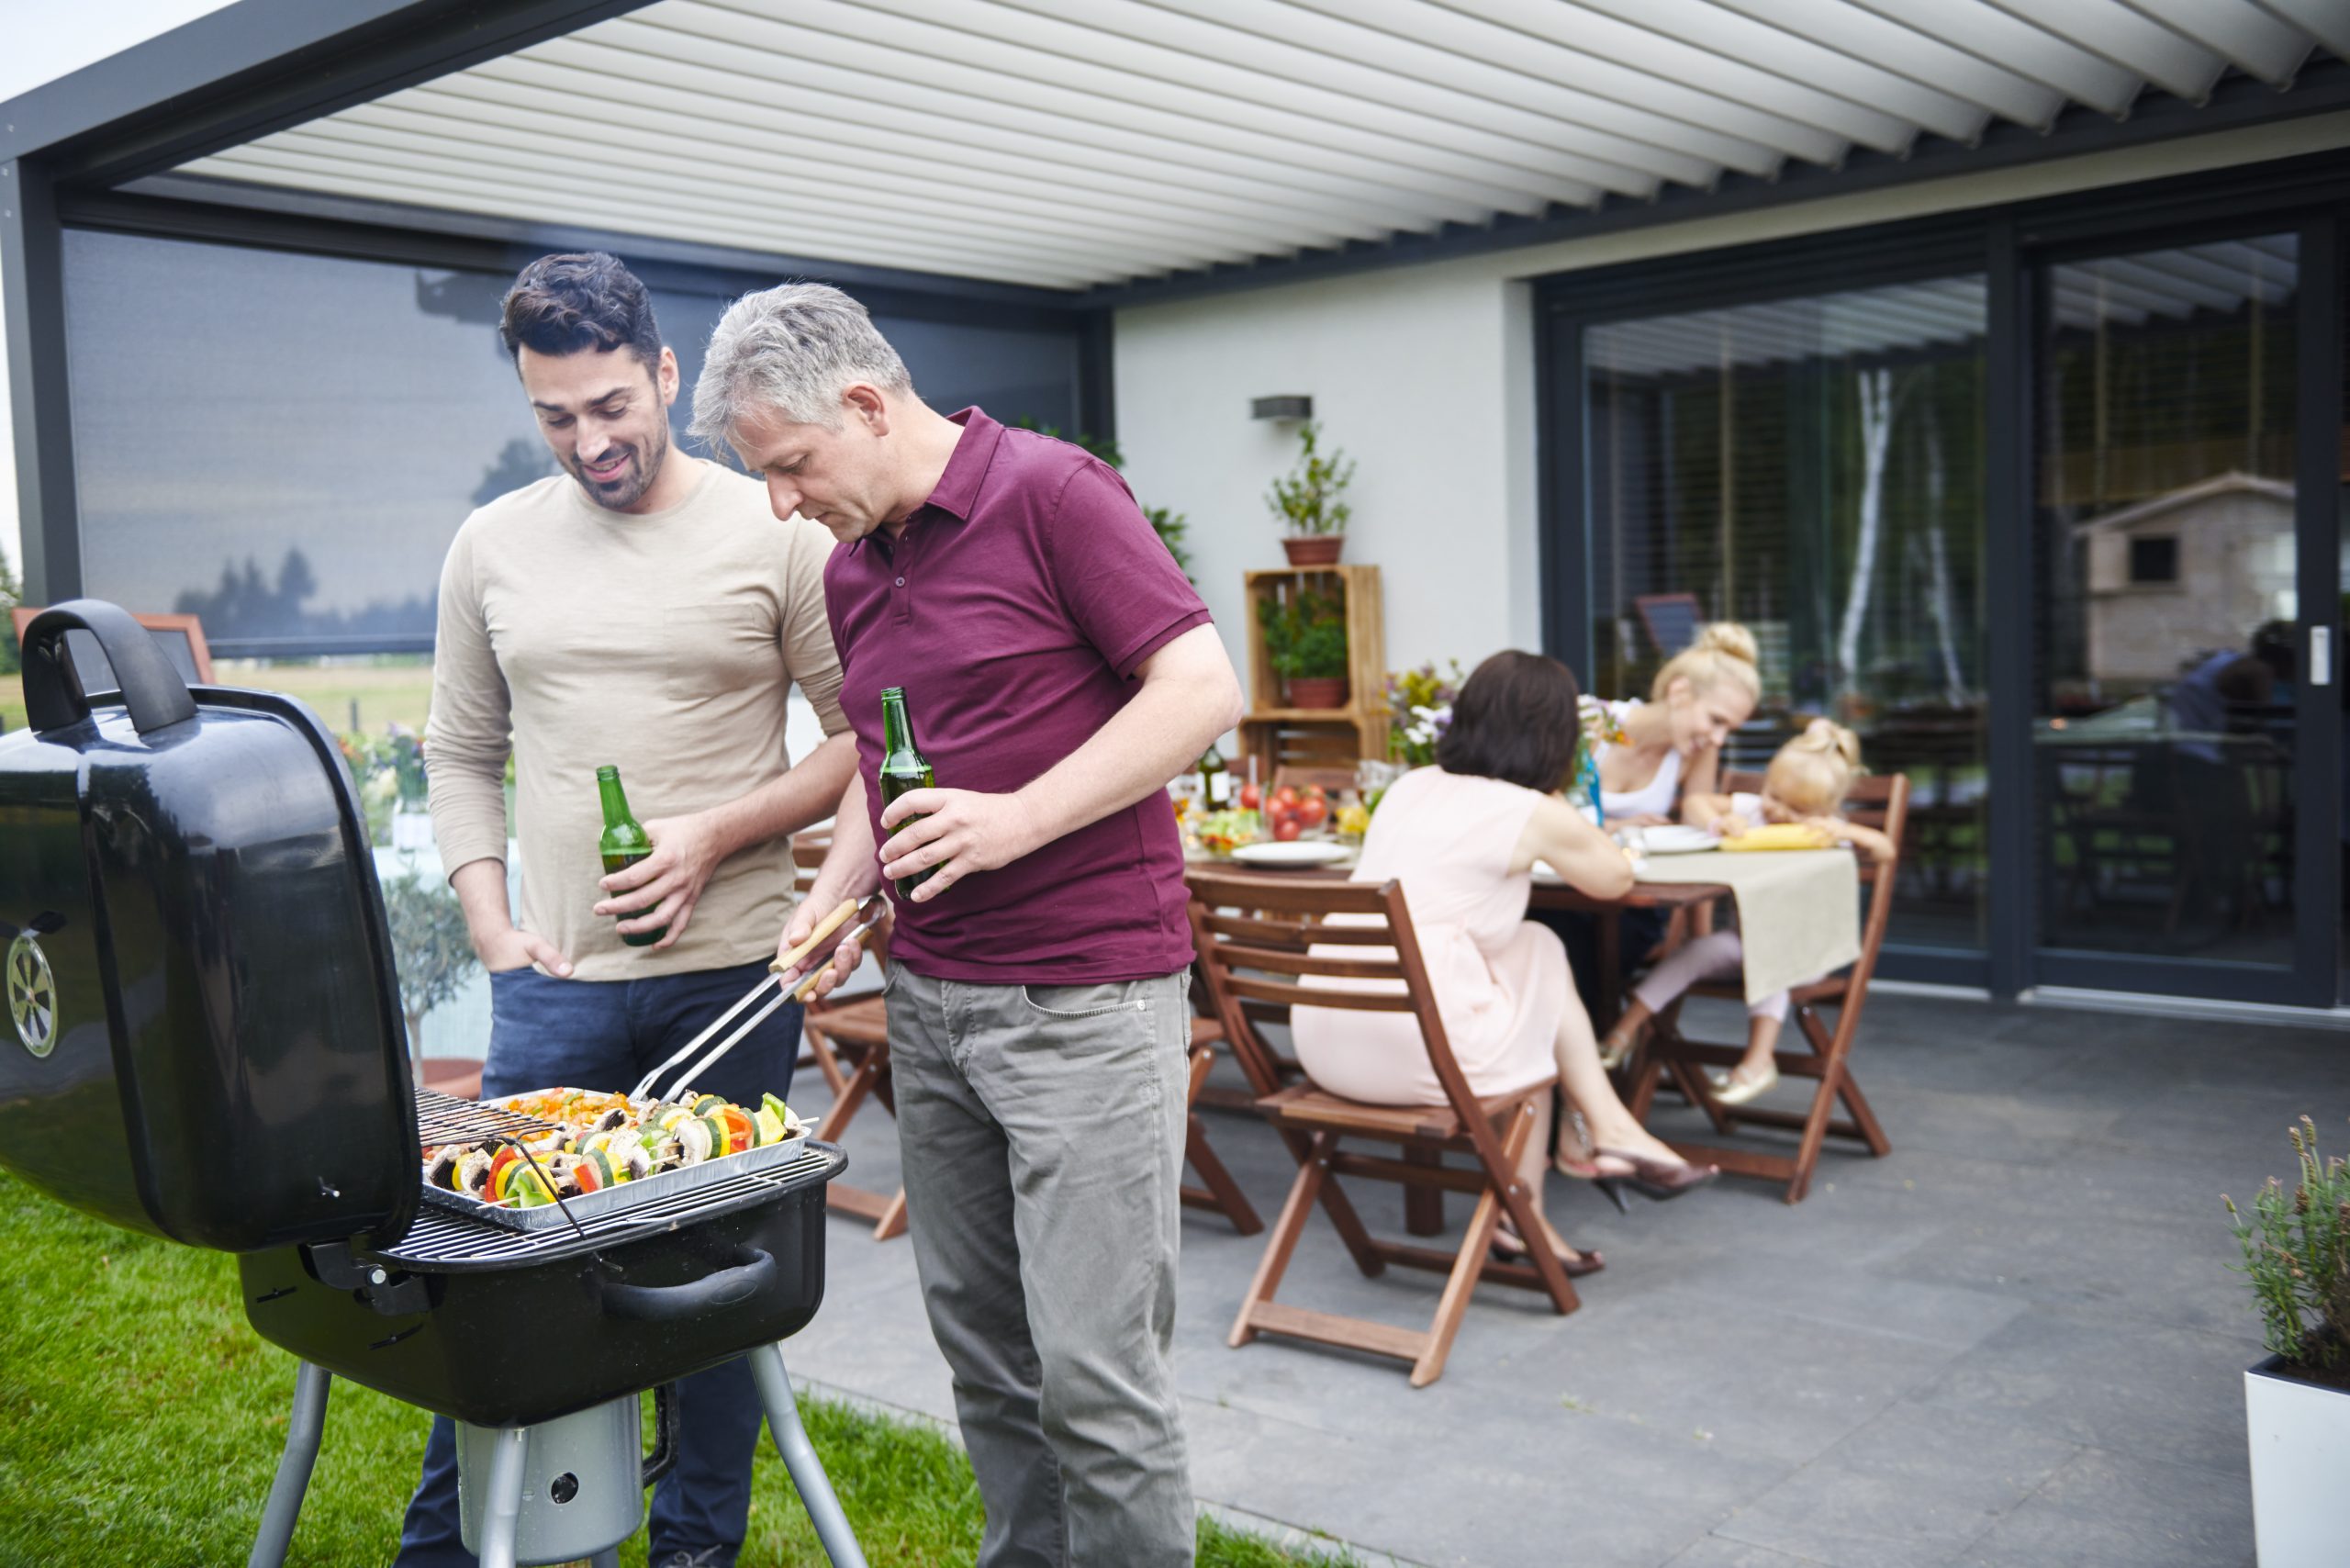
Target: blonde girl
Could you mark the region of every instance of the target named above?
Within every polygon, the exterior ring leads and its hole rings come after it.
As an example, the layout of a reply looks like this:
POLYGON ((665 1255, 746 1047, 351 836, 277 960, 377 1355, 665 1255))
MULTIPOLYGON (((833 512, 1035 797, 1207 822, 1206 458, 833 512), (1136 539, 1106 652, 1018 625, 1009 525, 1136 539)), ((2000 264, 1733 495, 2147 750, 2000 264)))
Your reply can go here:
MULTIPOLYGON (((1732 839, 1763 823, 1803 823, 1881 862, 1891 858, 1895 846, 1886 834, 1834 815, 1861 770, 1859 739, 1849 730, 1820 718, 1779 750, 1768 767, 1760 794, 1693 794, 1684 799, 1685 820, 1732 839)), ((1612 1066, 1628 1055, 1652 1017, 1700 980, 1728 979, 1741 972, 1742 946, 1735 930, 1718 930, 1690 941, 1667 958, 1635 988, 1631 1002, 1603 1044, 1602 1061, 1612 1066)), ((1716 1096, 1726 1104, 1743 1104, 1773 1088, 1779 1077, 1774 1052, 1789 1006, 1789 993, 1782 991, 1749 1004, 1749 1045, 1734 1069, 1711 1074, 1716 1096)))

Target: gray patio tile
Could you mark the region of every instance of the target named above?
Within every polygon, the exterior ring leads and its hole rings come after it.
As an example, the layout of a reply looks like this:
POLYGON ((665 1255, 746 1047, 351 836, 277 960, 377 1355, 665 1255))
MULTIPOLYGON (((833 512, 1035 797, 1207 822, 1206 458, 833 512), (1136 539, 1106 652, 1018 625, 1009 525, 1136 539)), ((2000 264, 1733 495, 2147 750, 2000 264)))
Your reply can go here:
POLYGON ((2129 1322, 2078 1309, 2036 1307, 1992 1336, 1913 1396, 1926 1407, 2003 1417, 2039 1432, 2137 1459, 2203 1467, 2247 1485, 2241 1371, 2260 1356, 2256 1343, 2245 1338, 2129 1322))
POLYGON ((1818 1568, 1815 1560, 1801 1558, 1717 1535, 1709 1535, 1694 1543, 1687 1551, 1671 1560, 1665 1568, 1818 1568))
POLYGON ((2096 1309, 2122 1319, 2240 1335, 2252 1327, 2244 1282, 2227 1268, 2241 1258, 2237 1244, 2221 1224, 2145 1223, 2120 1217, 2108 1208, 2103 1222, 2086 1226, 2079 1215, 1999 1205, 1986 1205, 1976 1218, 1934 1228, 1884 1271, 1892 1278, 1971 1283, 2040 1305, 2065 1305, 2096 1309))
POLYGON ((2091 1449, 2079 1455, 2013 1514, 1951 1560, 1955 1568, 2252 1568, 2253 1550, 2249 1494, 2244 1481, 2200 1468, 2169 1464, 2091 1449))
POLYGON ((1718 1527, 1716 1534, 1838 1568, 1939 1568, 1958 1550, 1978 1539, 2081 1451, 2075 1444, 1992 1417, 1902 1403, 1896 1406, 1718 1527))

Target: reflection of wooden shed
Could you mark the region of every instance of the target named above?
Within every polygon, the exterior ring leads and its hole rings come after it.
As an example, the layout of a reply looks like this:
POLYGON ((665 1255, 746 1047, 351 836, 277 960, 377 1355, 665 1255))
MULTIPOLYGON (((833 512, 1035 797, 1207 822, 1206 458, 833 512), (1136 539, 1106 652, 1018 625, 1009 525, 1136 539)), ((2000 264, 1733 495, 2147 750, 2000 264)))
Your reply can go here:
POLYGON ((2252 632, 2266 620, 2291 616, 2295 604, 2295 491, 2289 483, 2232 471, 2087 521, 2075 530, 2086 546, 2087 589, 2087 674, 2097 681, 2160 682, 2177 678, 2185 661, 2204 651, 2247 647, 2252 632))

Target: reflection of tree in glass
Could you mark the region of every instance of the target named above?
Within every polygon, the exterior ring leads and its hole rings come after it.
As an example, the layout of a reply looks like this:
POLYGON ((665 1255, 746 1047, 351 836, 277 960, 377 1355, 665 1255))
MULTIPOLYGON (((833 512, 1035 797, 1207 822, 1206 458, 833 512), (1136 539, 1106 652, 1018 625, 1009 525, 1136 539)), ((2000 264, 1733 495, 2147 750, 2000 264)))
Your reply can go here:
POLYGON ((7 613, 21 601, 21 586, 12 564, 5 553, 0 553, 0 675, 17 674, 20 668, 19 650, 13 625, 13 617, 7 613))
MULTIPOLYGON (((259 638, 326 640, 430 634, 435 621, 435 593, 432 589, 396 601, 379 599, 354 611, 306 610, 303 604, 319 592, 319 584, 306 554, 298 546, 288 549, 279 565, 274 587, 260 570, 255 557, 226 560, 213 591, 185 590, 174 599, 173 611, 200 617, 209 641, 259 638)), ((468 498, 476 508, 554 472, 545 448, 532 441, 516 438, 506 442, 468 498)), ((0 578, 0 588, 6 588, 14 578, 0 578)), ((14 666, 0 664, 0 673, 14 666)))
POLYGON ((469 498, 476 507, 484 506, 512 491, 523 487, 554 472, 551 457, 542 442, 516 438, 508 442, 469 498))

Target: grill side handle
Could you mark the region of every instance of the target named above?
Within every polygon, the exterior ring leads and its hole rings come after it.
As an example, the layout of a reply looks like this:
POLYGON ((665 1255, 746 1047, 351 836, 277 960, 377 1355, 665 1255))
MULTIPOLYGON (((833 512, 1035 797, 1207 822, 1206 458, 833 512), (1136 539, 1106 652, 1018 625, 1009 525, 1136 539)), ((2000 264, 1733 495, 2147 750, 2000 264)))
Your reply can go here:
POLYGON ((778 1269, 772 1255, 754 1247, 739 1246, 734 1250, 735 1264, 697 1281, 673 1286, 640 1286, 604 1282, 601 1293, 603 1310, 610 1316, 630 1320, 662 1323, 678 1321, 736 1304, 755 1295, 774 1282, 778 1269))
POLYGON ((84 630, 95 636, 110 665, 136 731, 141 735, 193 718, 197 711, 190 691, 143 627, 124 610, 103 600, 81 598, 45 610, 28 625, 21 650, 28 728, 38 732, 65 728, 87 719, 92 704, 73 670, 65 639, 68 631, 84 630))

